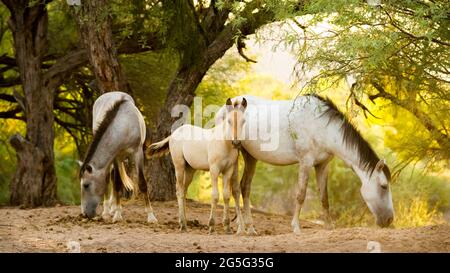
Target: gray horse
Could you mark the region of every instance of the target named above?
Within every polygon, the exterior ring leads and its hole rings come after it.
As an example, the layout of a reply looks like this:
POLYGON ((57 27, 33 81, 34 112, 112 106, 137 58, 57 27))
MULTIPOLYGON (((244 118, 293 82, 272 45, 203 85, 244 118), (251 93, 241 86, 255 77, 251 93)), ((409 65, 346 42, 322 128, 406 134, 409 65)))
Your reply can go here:
MULTIPOLYGON (((243 198, 243 216, 249 234, 256 234, 253 224, 250 207, 250 188, 256 165, 257 160, 276 165, 286 165, 299 164, 298 185, 295 199, 293 220, 291 224, 295 233, 300 233, 299 215, 305 199, 310 169, 314 168, 316 172, 316 178, 328 227, 332 225, 329 209, 327 186, 328 164, 334 156, 341 158, 354 171, 361 181, 361 194, 369 209, 376 218, 376 223, 383 228, 388 226, 393 222, 394 212, 389 184, 391 177, 390 171, 384 160, 379 158, 369 144, 352 124, 331 100, 313 95, 301 96, 293 100, 269 100, 248 95, 233 98, 232 102, 237 103, 245 98, 249 105, 245 113, 246 125, 244 129, 247 135, 241 142, 245 165, 241 183, 241 190, 243 198)), ((225 117, 226 109, 224 105, 216 114, 216 123, 225 117)))
POLYGON ((122 220, 120 200, 120 195, 124 189, 135 192, 138 184, 141 191, 145 193, 146 210, 148 214, 148 222, 157 222, 147 192, 147 184, 143 172, 144 159, 143 154, 143 147, 146 135, 146 129, 143 117, 137 108, 131 96, 122 92, 110 92, 102 95, 95 101, 93 109, 93 130, 94 136, 80 169, 81 187, 81 209, 83 214, 90 218, 96 216, 96 210, 103 196, 105 195, 103 217, 109 213, 114 214, 113 222, 122 220), (135 177, 139 177, 139 183, 134 183, 126 173, 123 161, 128 158, 134 162, 135 177), (113 170, 114 181, 111 194, 111 202, 105 197, 111 174, 111 170, 113 170))

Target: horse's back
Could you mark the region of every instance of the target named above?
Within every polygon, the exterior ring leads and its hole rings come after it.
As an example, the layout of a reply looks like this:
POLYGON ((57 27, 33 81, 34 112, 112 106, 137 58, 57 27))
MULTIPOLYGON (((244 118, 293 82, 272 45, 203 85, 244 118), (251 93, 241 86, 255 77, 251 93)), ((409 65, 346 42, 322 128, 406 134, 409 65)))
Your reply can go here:
POLYGON ((113 92, 109 92, 102 95, 95 101, 93 108, 93 132, 95 132, 107 111, 119 100, 125 100, 126 102, 122 104, 115 118, 111 124, 112 130, 114 133, 115 138, 127 136, 134 139, 128 139, 133 142, 138 142, 142 145, 144 143, 146 135, 146 131, 144 119, 142 115, 135 105, 133 98, 128 94, 123 92, 115 91, 113 92))
POLYGON ((182 164, 185 160, 193 169, 204 170, 209 170, 208 157, 208 140, 210 136, 210 130, 195 126, 189 125, 183 125, 175 130, 172 134, 169 144, 171 154, 175 164, 182 164))
MULTIPOLYGON (((298 157, 307 152, 311 151, 315 154, 322 156, 325 146, 321 144, 329 141, 328 130, 325 130, 327 123, 321 116, 325 108, 322 101, 318 98, 314 96, 301 96, 291 100, 270 100, 256 96, 242 95, 232 99, 233 102, 238 101, 245 97, 248 103, 246 112, 247 126, 247 139, 242 142, 246 151, 259 160, 276 165, 289 165, 298 162, 298 157)), ((220 118, 221 113, 219 109, 218 117, 220 118)))

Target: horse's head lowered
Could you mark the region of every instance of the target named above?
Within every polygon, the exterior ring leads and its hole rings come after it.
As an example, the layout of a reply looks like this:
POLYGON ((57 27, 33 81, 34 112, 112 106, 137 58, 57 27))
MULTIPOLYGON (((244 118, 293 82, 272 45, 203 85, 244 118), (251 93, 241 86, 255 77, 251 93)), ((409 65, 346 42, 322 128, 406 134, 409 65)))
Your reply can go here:
MULTIPOLYGON (((122 99, 115 101, 111 107, 106 111, 102 120, 94 133, 94 136, 86 154, 84 161, 81 165, 80 173, 81 185, 81 203, 82 213, 91 218, 96 215, 96 209, 101 200, 101 199, 105 192, 109 179, 109 163, 101 166, 96 166, 96 160, 93 159, 106 131, 116 116, 119 110, 121 105, 127 101, 127 99, 123 98, 122 99)), ((101 155, 101 157, 105 157, 107 155, 101 155)))
POLYGON ((361 192, 362 196, 371 212, 375 216, 377 225, 381 227, 385 227, 389 226, 392 222, 394 217, 394 211, 392 201, 392 197, 389 185, 389 180, 391 179, 389 170, 384 160, 380 160, 375 167, 371 175, 367 179, 362 181, 361 192))
POLYGON ((88 163, 83 165, 80 171, 81 185, 81 204, 82 214, 86 215, 89 219, 95 216, 97 207, 100 202, 102 197, 105 193, 107 186, 107 179, 108 175, 107 168, 98 169, 92 164, 88 163))
POLYGON ((231 140, 232 144, 235 148, 239 148, 241 144, 241 140, 244 139, 244 130, 243 128, 246 122, 245 117, 245 111, 247 107, 247 101, 244 97, 241 102, 237 102, 232 103, 231 99, 229 97, 226 102, 226 112, 224 121, 225 131, 225 138, 231 140))
POLYGON ((377 224, 382 227, 387 227, 392 223, 394 216, 394 212, 391 192, 389 186, 389 182, 391 179, 390 171, 384 159, 380 160, 368 142, 363 138, 359 132, 353 125, 336 106, 331 100, 315 96, 329 107, 324 111, 324 115, 328 116, 330 120, 340 124, 340 128, 343 138, 343 144, 347 149, 349 156, 354 158, 356 168, 354 168, 361 180, 362 184, 360 191, 368 207, 376 219, 377 224))

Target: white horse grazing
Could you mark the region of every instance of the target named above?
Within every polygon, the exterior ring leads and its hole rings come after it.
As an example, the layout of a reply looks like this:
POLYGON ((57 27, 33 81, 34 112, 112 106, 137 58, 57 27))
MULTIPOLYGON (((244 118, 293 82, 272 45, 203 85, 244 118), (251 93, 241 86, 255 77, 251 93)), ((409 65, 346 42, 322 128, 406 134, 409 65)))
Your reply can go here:
POLYGON ((159 142, 150 145, 146 152, 147 157, 155 156, 170 151, 176 174, 176 188, 179 211, 180 230, 184 231, 187 227, 185 212, 185 198, 187 189, 191 182, 195 171, 198 170, 210 171, 212 187, 212 195, 211 212, 209 222, 209 230, 211 234, 214 230, 215 226, 215 213, 219 197, 218 186, 218 175, 223 174, 223 194, 224 206, 223 223, 227 233, 231 233, 229 213, 230 187, 236 204, 236 214, 238 218, 238 234, 243 233, 243 220, 239 207, 240 189, 237 178, 237 169, 238 150, 237 147, 240 143, 242 128, 245 122, 244 115, 247 103, 244 97, 241 103, 232 105, 231 100, 227 100, 224 116, 224 120, 213 128, 209 129, 205 129, 190 125, 184 125, 175 130, 170 136, 159 142), (232 186, 230 183, 231 179, 235 182, 232 186), (232 179, 234 173, 236 177, 232 179))
MULTIPOLYGON (((360 134, 331 101, 314 95, 301 96, 294 100, 286 100, 274 101, 246 95, 248 106, 246 113, 245 139, 241 141, 245 167, 241 183, 241 188, 244 204, 244 220, 250 234, 256 234, 252 222, 249 197, 252 178, 254 174, 257 159, 275 165, 289 165, 299 163, 298 188, 292 225, 294 233, 300 233, 299 216, 306 194, 309 170, 315 168, 318 187, 327 223, 331 225, 327 191, 327 184, 328 164, 334 155, 339 157, 355 172, 362 182, 361 193, 364 200, 375 217, 378 225, 384 227, 389 226, 393 219, 394 214, 391 194, 389 186, 390 172, 384 160, 379 159, 369 144, 364 140, 360 134), (264 131, 270 119, 268 131, 264 131)), ((224 117, 225 110, 222 106, 216 116, 216 122, 224 117)), ((241 101, 243 96, 239 96, 232 99, 233 104, 241 101)))
POLYGON ((134 162, 136 172, 135 177, 139 178, 139 186, 145 194, 147 217, 148 222, 157 222, 147 192, 145 178, 143 172, 144 161, 143 152, 143 145, 145 141, 146 133, 144 120, 140 112, 136 107, 131 96, 122 92, 110 92, 102 95, 95 101, 93 108, 93 141, 89 147, 80 169, 81 187, 81 205, 82 213, 91 218, 95 216, 97 207, 102 197, 105 197, 103 216, 114 213, 113 222, 122 220, 120 200, 120 193, 125 189, 137 192, 136 186, 126 173, 123 162, 129 155, 134 162), (112 186, 111 200, 114 204, 108 201, 105 194, 109 183, 112 165, 114 165, 114 182, 112 186), (111 205, 113 209, 109 210, 111 205))

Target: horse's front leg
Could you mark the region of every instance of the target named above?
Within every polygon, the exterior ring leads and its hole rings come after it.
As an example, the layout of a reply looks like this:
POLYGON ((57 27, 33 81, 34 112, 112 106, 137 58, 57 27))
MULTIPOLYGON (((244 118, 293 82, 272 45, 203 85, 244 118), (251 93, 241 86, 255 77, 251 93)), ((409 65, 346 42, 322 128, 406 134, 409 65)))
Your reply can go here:
POLYGON ((219 169, 215 166, 211 166, 210 169, 212 187, 211 200, 211 211, 209 221, 209 233, 212 234, 215 230, 215 224, 216 210, 219 197, 218 186, 218 177, 220 173, 219 169))
POLYGON ((112 196, 113 192, 112 186, 109 190, 110 184, 111 173, 110 172, 107 174, 106 181, 106 191, 104 195, 103 207, 102 218, 105 219, 109 219, 110 215, 111 207, 110 196, 112 196), (108 189, 109 191, 109 197, 108 194, 108 189))
POLYGON ((295 209, 293 217, 291 224, 293 229, 294 234, 300 234, 301 230, 300 231, 299 217, 306 195, 307 186, 309 173, 311 166, 307 164, 304 164, 304 162, 300 161, 299 167, 298 182, 298 186, 296 196, 296 200, 295 209))
POLYGON ((224 204, 223 219, 223 223, 225 231, 228 234, 232 234, 232 231, 230 226, 229 207, 230 197, 231 193, 230 192, 231 182, 231 178, 233 174, 233 167, 231 167, 223 173, 223 198, 224 204))

